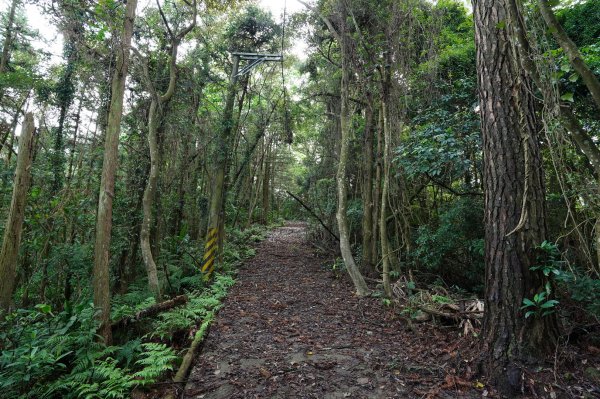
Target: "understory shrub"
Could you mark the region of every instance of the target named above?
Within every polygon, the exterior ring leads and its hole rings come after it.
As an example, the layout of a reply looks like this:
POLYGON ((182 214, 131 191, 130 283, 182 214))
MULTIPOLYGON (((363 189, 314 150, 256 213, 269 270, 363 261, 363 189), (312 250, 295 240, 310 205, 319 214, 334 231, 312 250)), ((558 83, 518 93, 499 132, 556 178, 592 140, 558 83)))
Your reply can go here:
POLYGON ((93 305, 83 303, 54 315, 49 305, 38 305, 32 310, 19 309, 0 323, 0 339, 2 343, 0 359, 0 386, 2 397, 7 399, 16 398, 125 398, 133 388, 154 383, 168 370, 172 370, 177 356, 171 348, 159 343, 143 343, 138 339, 121 346, 106 346, 97 342, 96 330, 98 326, 94 318, 93 305))
POLYGON ((481 221, 483 216, 483 206, 481 198, 470 198, 465 197, 457 199, 451 203, 441 212, 437 221, 433 223, 419 227, 416 235, 415 248, 409 256, 410 262, 416 270, 434 274, 440 276, 448 285, 454 285, 476 292, 481 292, 483 288, 484 274, 483 239, 484 233, 481 221))

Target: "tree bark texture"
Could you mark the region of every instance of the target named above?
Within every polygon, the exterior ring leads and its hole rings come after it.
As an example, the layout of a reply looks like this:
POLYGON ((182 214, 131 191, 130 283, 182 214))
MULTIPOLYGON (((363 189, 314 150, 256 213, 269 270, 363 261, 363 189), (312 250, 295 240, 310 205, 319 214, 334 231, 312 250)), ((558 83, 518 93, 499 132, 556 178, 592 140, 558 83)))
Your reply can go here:
POLYGON ((387 92, 386 88, 383 89, 383 97, 381 105, 383 118, 384 143, 383 154, 383 176, 380 215, 379 225, 382 256, 382 274, 383 286, 385 294, 388 298, 392 298, 392 291, 390 281, 390 246, 388 238, 387 225, 387 211, 390 171, 391 164, 390 159, 390 148, 391 136, 388 113, 387 92))
POLYGON ((16 277, 16 270, 25 211, 26 200, 31 180, 31 166, 33 154, 33 135, 35 130, 34 121, 32 113, 26 113, 21 135, 19 141, 19 149, 15 174, 12 198, 10 207, 6 223, 0 256, 0 312, 9 310, 12 300, 16 277))
POLYGON ((373 225, 372 229, 373 235, 372 246, 371 250, 374 262, 378 257, 378 247, 379 249, 378 241, 379 219, 381 199, 382 162, 383 158, 383 126, 384 122, 381 107, 379 107, 378 117, 376 158, 375 173, 375 184, 373 196, 373 225))
POLYGON ((485 371, 494 383, 504 392, 515 392, 520 389, 521 377, 520 362, 536 360, 555 347, 557 333, 557 322, 554 314, 547 316, 536 315, 526 319, 520 309, 524 298, 530 298, 544 290, 545 281, 542 274, 529 270, 536 262, 535 248, 546 239, 544 183, 538 136, 538 126, 535 116, 533 92, 530 81, 519 62, 517 49, 512 45, 510 12, 507 0, 477 0, 474 4, 474 13, 480 105, 482 125, 484 158, 485 218, 485 252, 486 276, 484 330, 482 335, 485 371))
POLYGON ((110 344, 112 340, 110 321, 110 273, 109 269, 111 233, 112 229, 112 213, 116 170, 118 163, 118 148, 123 106, 124 93, 129 64, 130 52, 137 0, 128 0, 126 5, 124 25, 121 35, 116 67, 112 79, 111 97, 106 131, 104 155, 100 188, 96 226, 96 233, 94 249, 94 267, 93 271, 94 281, 94 306, 99 309, 100 328, 99 333, 104 340, 106 344, 110 344))
POLYGON ((361 268, 363 273, 367 275, 373 274, 374 270, 374 258, 372 249, 373 231, 373 160, 373 107, 369 97, 369 103, 365 111, 364 146, 363 176, 362 191, 363 208, 362 225, 362 248, 363 252, 361 268))

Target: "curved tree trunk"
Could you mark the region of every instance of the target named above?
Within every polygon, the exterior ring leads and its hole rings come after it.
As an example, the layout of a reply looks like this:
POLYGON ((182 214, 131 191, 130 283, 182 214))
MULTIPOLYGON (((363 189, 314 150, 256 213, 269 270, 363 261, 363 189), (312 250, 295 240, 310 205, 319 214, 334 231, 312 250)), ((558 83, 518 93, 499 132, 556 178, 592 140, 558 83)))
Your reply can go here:
POLYGON ((475 2, 474 13, 480 105, 482 123, 484 158, 485 215, 485 250, 486 278, 484 328, 482 336, 485 357, 484 368, 491 380, 503 391, 516 393, 521 387, 521 362, 536 359, 553 350, 558 334, 556 315, 526 317, 520 308, 524 299, 543 291, 546 280, 542 274, 529 270, 536 262, 535 248, 546 239, 544 183, 531 82, 520 64, 511 32, 513 21, 508 0, 480 0, 475 2))
POLYGON ((146 268, 149 288, 153 295, 158 301, 161 295, 156 263, 153 258, 150 241, 150 233, 153 217, 153 205, 156 192, 158 176, 158 142, 157 138, 158 132, 158 119, 160 119, 160 113, 158 109, 158 100, 155 96, 150 104, 148 127, 148 141, 150 156, 150 170, 143 198, 143 217, 140 235, 140 245, 143 258, 146 268))
POLYGON ((153 256, 150 238, 150 231, 152 226, 154 202, 156 193, 159 169, 158 130, 162 122, 164 106, 169 102, 175 93, 178 75, 177 62, 178 48, 184 37, 195 27, 197 14, 196 0, 191 5, 193 12, 193 21, 174 36, 158 3, 159 12, 170 36, 171 52, 168 68, 169 78, 169 84, 164 94, 159 94, 155 88, 149 74, 147 64, 144 67, 144 78, 152 97, 149 113, 148 124, 148 140, 151 166, 143 197, 143 219, 140 234, 140 246, 147 272, 149 289, 158 301, 161 295, 156 263, 153 256))
POLYGON ((23 223, 25 210, 25 204, 31 180, 31 173, 30 168, 33 155, 33 134, 35 129, 33 116, 32 113, 27 113, 24 121, 22 133, 19 140, 19 149, 15 174, 13 191, 11 203, 5 227, 4 234, 0 256, 0 312, 8 310, 11 306, 16 276, 16 269, 18 258, 23 223))

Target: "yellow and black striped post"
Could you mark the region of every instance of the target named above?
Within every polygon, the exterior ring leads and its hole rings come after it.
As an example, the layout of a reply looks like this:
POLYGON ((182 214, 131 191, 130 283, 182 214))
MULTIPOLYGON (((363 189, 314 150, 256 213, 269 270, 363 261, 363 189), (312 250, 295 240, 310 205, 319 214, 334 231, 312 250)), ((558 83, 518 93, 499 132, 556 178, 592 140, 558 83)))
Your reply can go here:
POLYGON ((202 272, 204 275, 205 279, 209 279, 214 269, 215 258, 218 252, 218 228, 213 228, 208 231, 205 245, 205 249, 202 262, 202 272))

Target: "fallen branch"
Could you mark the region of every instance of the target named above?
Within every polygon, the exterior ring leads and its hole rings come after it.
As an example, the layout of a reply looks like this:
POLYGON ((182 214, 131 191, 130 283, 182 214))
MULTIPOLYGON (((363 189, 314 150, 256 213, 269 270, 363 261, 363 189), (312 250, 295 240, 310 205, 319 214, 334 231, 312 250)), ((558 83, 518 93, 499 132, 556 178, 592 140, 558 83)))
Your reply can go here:
POLYGON ((113 323, 112 323, 111 327, 113 330, 121 328, 129 324, 137 321, 145 317, 153 316, 157 314, 181 305, 187 303, 188 299, 186 295, 181 295, 169 300, 155 304, 149 307, 138 312, 134 315, 125 317, 113 323))
POLYGON ((324 227, 327 232, 335 238, 338 242, 340 241, 339 237, 335 234, 333 232, 322 220, 314 211, 310 208, 299 198, 290 192, 286 190, 286 193, 289 195, 303 206, 312 216, 318 220, 320 224, 324 227))
MULTIPOLYGON (((191 367, 194 356, 200 345, 203 341, 207 334, 214 317, 214 312, 210 312, 202 323, 185 355, 179 368, 176 374, 173 378, 173 383, 180 385, 184 383, 191 367)), ((164 399, 176 399, 172 391, 164 396, 164 399)))
POLYGON ((464 319, 481 320, 483 312, 477 311, 457 311, 454 313, 443 312, 438 310, 433 309, 423 306, 417 306, 418 309, 433 316, 443 317, 449 319, 458 321, 464 319))

